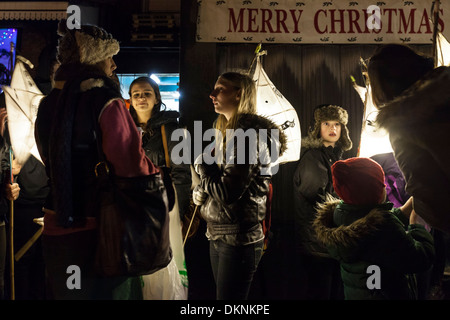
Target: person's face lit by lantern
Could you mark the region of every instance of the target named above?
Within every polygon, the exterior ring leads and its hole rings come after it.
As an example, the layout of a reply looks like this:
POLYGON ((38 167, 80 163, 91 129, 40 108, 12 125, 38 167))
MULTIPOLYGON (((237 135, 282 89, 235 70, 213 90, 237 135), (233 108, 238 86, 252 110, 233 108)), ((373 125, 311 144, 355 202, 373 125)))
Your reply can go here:
POLYGON ((220 77, 217 81, 212 92, 211 91, 210 97, 214 105, 215 113, 222 114, 229 120, 233 115, 236 111, 239 105, 240 98, 241 92, 238 88, 234 87, 231 82, 227 80, 220 77))
POLYGON ((330 146, 334 147, 336 143, 340 138, 341 134, 341 123, 338 121, 333 120, 329 120, 327 121, 323 121, 321 124, 321 136, 323 140, 323 144, 327 147, 330 146))

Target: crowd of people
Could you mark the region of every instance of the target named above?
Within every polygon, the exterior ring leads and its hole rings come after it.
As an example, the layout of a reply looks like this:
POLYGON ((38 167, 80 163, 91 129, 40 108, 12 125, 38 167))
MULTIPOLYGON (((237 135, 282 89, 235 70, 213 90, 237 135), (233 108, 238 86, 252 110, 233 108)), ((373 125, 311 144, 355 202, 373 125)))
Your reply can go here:
MULTIPOLYGON (((5 108, 1 110, 0 127, 2 142, 2 194, 0 206, 0 298, 5 299, 11 294, 7 281, 6 229, 9 206, 14 205, 17 224, 14 241, 20 246, 40 227, 32 219, 43 217, 43 233, 17 265, 16 299, 72 299, 95 300, 189 299, 189 273, 199 267, 190 258, 191 251, 178 243, 185 235, 186 224, 196 211, 204 223, 216 300, 247 300, 264 251, 265 232, 263 222, 270 211, 271 184, 270 161, 263 161, 281 156, 288 146, 283 131, 270 119, 257 114, 255 83, 247 73, 225 72, 218 77, 210 96, 217 118, 214 124, 216 134, 214 147, 197 156, 192 165, 173 160, 172 150, 178 142, 171 139, 172 132, 180 128, 178 112, 165 110, 158 84, 148 77, 136 78, 129 87, 129 106, 125 103, 116 77, 114 57, 120 50, 119 42, 103 28, 84 24, 78 29, 68 29, 64 20, 58 26, 59 40, 56 55, 56 70, 52 77, 51 88, 40 103, 35 125, 35 137, 42 163, 32 156, 23 165, 8 161, 10 146, 5 108), (95 129, 98 125, 101 133, 102 151, 116 176, 137 177, 160 173, 169 175, 176 194, 176 210, 170 212, 170 219, 177 222, 170 234, 173 256, 168 266, 151 275, 100 277, 94 269, 97 230, 94 168, 99 161, 95 129), (75 290, 67 285, 67 267, 80 266, 82 287, 75 290), (257 141, 264 139, 265 143, 253 148, 251 138, 239 145, 233 133, 255 129, 257 141), (259 152, 255 162, 252 152, 259 152), (204 161, 213 158, 223 161, 204 161), (169 276, 174 269, 176 276, 169 276)), ((313 124, 302 143, 300 156, 293 178, 294 215, 296 240, 294 253, 300 262, 299 270, 307 281, 299 285, 303 298, 309 300, 377 299, 394 300, 426 299, 443 274, 440 234, 450 231, 449 205, 450 173, 446 162, 450 151, 445 146, 445 135, 450 119, 450 99, 447 88, 448 67, 434 68, 433 61, 402 45, 385 45, 369 59, 368 74, 379 113, 376 123, 388 130, 394 151, 388 167, 380 156, 342 158, 353 146, 347 126, 350 117, 344 107, 333 104, 315 106, 313 124), (391 168, 396 170, 394 189, 389 184, 391 168), (430 92, 437 92, 436 98, 430 100, 430 92)))

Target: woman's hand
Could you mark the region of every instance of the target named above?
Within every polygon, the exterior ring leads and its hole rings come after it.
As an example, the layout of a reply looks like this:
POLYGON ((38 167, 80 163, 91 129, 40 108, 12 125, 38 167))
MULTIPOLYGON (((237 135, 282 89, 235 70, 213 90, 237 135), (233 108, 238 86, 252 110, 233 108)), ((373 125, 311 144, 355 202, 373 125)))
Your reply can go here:
POLYGON ((7 199, 11 201, 15 200, 19 197, 20 189, 19 185, 16 183, 11 184, 7 183, 6 185, 5 183, 5 194, 7 199))
POLYGON ((420 217, 415 211, 416 210, 412 210, 411 212, 410 219, 410 224, 419 224, 423 226, 428 230, 426 231, 430 231, 431 229, 430 227, 423 218, 420 217))
POLYGON ((413 197, 410 197, 404 205, 400 207, 400 209, 404 215, 408 218, 410 218, 411 212, 413 208, 413 197))

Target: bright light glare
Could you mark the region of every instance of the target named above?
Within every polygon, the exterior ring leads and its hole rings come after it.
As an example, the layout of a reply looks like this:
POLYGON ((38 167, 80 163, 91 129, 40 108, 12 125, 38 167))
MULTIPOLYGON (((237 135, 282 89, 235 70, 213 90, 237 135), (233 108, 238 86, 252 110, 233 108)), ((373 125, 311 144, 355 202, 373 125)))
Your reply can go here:
POLYGON ((362 157, 370 157, 377 154, 388 153, 393 152, 393 150, 390 142, 388 133, 382 129, 375 130, 368 125, 361 135, 360 153, 359 156, 362 157))
POLYGON ((158 76, 157 76, 153 74, 149 77, 152 79, 159 85, 161 82, 161 81, 158 76))

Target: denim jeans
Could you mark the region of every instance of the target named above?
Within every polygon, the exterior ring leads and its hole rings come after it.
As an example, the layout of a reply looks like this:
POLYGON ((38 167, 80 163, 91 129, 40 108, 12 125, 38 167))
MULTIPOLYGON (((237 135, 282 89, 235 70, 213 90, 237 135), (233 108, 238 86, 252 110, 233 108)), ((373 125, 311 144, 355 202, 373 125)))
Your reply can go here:
POLYGON ((246 300, 248 296, 253 278, 262 255, 263 249, 263 240, 252 244, 241 246, 232 246, 218 240, 214 241, 210 241, 210 259, 213 273, 216 285, 216 300, 246 300))

